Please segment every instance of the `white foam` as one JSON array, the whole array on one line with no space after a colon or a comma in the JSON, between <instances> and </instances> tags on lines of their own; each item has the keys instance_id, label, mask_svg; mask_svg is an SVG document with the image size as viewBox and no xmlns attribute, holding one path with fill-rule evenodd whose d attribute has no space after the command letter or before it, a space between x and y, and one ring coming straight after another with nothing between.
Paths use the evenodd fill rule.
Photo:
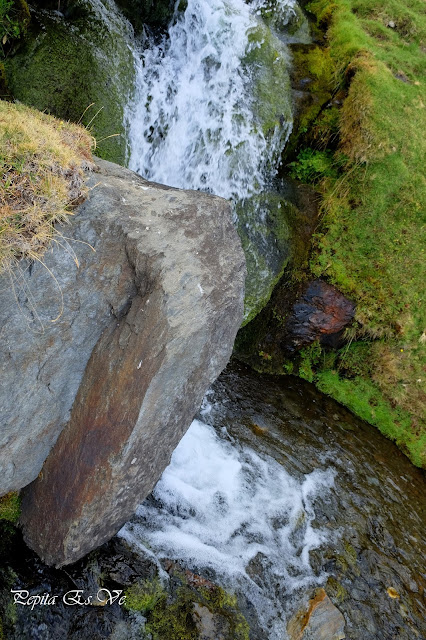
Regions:
<instances>
[{"instance_id":1,"label":"white foam","mask_svg":"<svg viewBox=\"0 0 426 640\"><path fill-rule=\"evenodd\" d=\"M249 71L241 63L249 48L248 33L257 23L258 18L254 14L263 2L259 0L252 6L243 0L188 0L186 9L169 29L168 38L159 44L152 44L144 50L138 65L138 78L135 98L127 113L131 151L129 163L130 168L151 180L178 187L207 190L224 197L243 200L262 188L265 180L264 167L266 160L273 155L274 140L266 141L253 114L253 98ZM279 0L280 11L293 6L295 0Z\"/></svg>"},{"instance_id":2,"label":"white foam","mask_svg":"<svg viewBox=\"0 0 426 640\"><path fill-rule=\"evenodd\" d=\"M265 628L270 628L270 639L285 637L285 598L301 586L314 583L324 578L315 576L309 562L309 552L323 543L328 534L311 526L315 516L313 504L316 495L329 489L333 483L333 472L315 471L299 481L289 475L284 468L271 458L262 458L250 448L233 442L225 435L220 438L213 428L195 420L175 451L169 466L164 472L154 491L154 500L145 501L138 509L136 519L124 527L120 534L135 541L142 547L149 547L160 558L166 557L180 560L194 570L213 569L224 586L233 589L239 588L252 601ZM250 564L255 560L263 566L262 578L251 577ZM276 595L278 583L280 595Z\"/></svg>"}]
</instances>

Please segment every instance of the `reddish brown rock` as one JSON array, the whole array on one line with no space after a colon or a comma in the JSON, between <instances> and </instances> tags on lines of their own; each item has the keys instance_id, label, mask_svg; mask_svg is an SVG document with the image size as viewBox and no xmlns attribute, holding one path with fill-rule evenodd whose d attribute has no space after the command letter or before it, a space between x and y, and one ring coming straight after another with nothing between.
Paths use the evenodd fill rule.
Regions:
<instances>
[{"instance_id":1,"label":"reddish brown rock","mask_svg":"<svg viewBox=\"0 0 426 640\"><path fill-rule=\"evenodd\" d=\"M293 306L285 327L286 343L288 350L295 351L317 339L323 344L334 346L339 340L345 328L352 322L355 312L355 304L344 296L336 287L319 279L310 282Z\"/></svg>"}]
</instances>

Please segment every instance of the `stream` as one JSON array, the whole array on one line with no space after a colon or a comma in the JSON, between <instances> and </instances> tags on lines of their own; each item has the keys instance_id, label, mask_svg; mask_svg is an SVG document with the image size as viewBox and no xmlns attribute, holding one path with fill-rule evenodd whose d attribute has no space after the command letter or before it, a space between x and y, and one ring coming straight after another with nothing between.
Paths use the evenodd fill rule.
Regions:
<instances>
[{"instance_id":1,"label":"stream","mask_svg":"<svg viewBox=\"0 0 426 640\"><path fill-rule=\"evenodd\" d=\"M172 582L169 563L235 594L241 611L249 623L251 640L288 640L288 622L322 586L344 617L347 640L410 640L426 638L425 584L426 520L424 472L412 466L408 459L376 430L301 379L260 376L234 361L207 393L202 407L154 490L112 541L65 569L47 568L23 543L20 535L2 524L0 600L6 619L7 640L128 640L146 638L143 616L119 606L56 607L10 607L10 588L28 588L33 593L62 593L75 588L95 593L100 587L125 589L138 580L159 575L165 586ZM280 27L267 21L269 0L188 0L186 10L176 14L165 38L146 34L140 50L135 50L138 82L126 115L130 144L129 167L148 179L181 188L205 190L230 199L249 267L248 292L253 299L263 297L284 267L287 255L268 226L271 200L281 209L282 196L276 183L280 155L293 125L287 72L290 60L286 27L297 14L293 0L275 2ZM266 74L260 52L280 73Z\"/></svg>"},{"instance_id":2,"label":"stream","mask_svg":"<svg viewBox=\"0 0 426 640\"><path fill-rule=\"evenodd\" d=\"M18 538L5 542L10 571L14 571L13 588L26 587L33 593L63 593L75 587L94 594L99 587L124 589L138 580L158 573L166 585L174 581L166 571L172 562L235 593L242 612L250 624L250 640L286 640L288 619L322 586L344 616L347 640L409 640L425 638L425 584L426 515L424 472L414 467L393 443L305 381L289 376L281 378L257 374L235 362L224 372L206 396L203 407L174 454L153 493L141 505L137 513L110 542L64 570L48 569ZM54 607L17 607L15 626L9 640L56 640L63 637L72 640L127 640L144 638L142 619L115 604L109 607L69 607L58 605Z\"/></svg>"}]
</instances>

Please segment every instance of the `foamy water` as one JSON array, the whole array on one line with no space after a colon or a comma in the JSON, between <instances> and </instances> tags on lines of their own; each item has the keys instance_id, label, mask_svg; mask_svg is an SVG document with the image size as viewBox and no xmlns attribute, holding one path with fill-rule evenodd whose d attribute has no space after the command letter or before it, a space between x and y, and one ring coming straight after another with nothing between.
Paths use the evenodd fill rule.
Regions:
<instances>
[{"instance_id":1,"label":"foamy water","mask_svg":"<svg viewBox=\"0 0 426 640\"><path fill-rule=\"evenodd\" d=\"M176 187L207 190L223 197L243 200L261 190L267 178L265 167L275 152L274 146L285 144L280 136L272 136L267 142L255 117L252 72L242 63L250 49L249 38L250 32L258 26L261 7L269 3L258 0L251 4L238 0L188 0L186 9L169 28L168 36L159 44L152 43L144 50L138 66L138 78L135 98L127 113L131 151L129 167L149 179ZM275 11L291 14L294 0L280 0Z\"/></svg>"},{"instance_id":2,"label":"foamy water","mask_svg":"<svg viewBox=\"0 0 426 640\"><path fill-rule=\"evenodd\" d=\"M333 484L333 471L315 471L299 481L292 477L272 458L260 456L250 447L233 442L224 428L219 436L214 428L196 419L175 451L170 464L156 486L152 496L139 507L135 518L124 526L119 535L159 560L166 557L181 561L185 566L197 571L212 571L216 580L226 588L245 594L255 607L262 627L269 630L271 640L285 638L286 600L298 588L324 581L324 576L315 576L309 561L309 552L323 543L330 534L324 530L314 529L311 524L315 517L314 502L316 496L327 491Z\"/></svg>"}]
</instances>

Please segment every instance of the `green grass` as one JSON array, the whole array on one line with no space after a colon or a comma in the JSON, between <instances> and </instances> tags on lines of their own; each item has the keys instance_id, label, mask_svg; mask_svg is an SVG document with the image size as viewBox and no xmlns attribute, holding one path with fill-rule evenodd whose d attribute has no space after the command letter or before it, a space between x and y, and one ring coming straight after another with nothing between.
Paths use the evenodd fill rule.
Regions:
<instances>
[{"instance_id":1,"label":"green grass","mask_svg":"<svg viewBox=\"0 0 426 640\"><path fill-rule=\"evenodd\" d=\"M330 59L329 71L336 94L345 96L342 107L328 116L326 108L313 125L309 148L302 149L292 169L315 183L322 196L322 222L315 236L310 268L314 276L326 278L357 303L356 322L349 339L367 340L370 366L370 373L346 379L344 371L311 371L305 357L304 367L309 377L317 379L318 386L373 424L407 451L415 464L426 464L424 420L426 412L426 330L424 269L425 261L426 183L424 171L426 164L426 58L425 54L426 16L423 2L416 0L333 0L315 0L307 8L317 16L318 27L327 30L323 60Z\"/></svg>"}]
</instances>

